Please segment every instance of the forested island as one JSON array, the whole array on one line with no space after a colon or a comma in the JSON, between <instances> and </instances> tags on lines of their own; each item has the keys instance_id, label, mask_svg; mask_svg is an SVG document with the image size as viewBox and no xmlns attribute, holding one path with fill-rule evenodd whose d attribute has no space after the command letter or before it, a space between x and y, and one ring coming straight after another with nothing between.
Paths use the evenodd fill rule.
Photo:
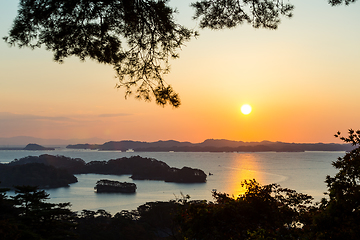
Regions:
<instances>
[{"instance_id":1,"label":"forested island","mask_svg":"<svg viewBox=\"0 0 360 240\"><path fill-rule=\"evenodd\" d=\"M112 175L130 175L133 180L156 180L168 182L187 183L205 183L207 175L201 170L188 167L178 168L170 167L164 162L151 158L144 158L139 156L125 157L116 159L112 159L108 161L93 161L86 163L83 159L77 158L71 158L63 156L55 156L47 154L37 156L30 156L15 160L7 164L0 164L0 180L3 187L11 187L15 185L27 185L38 186L41 188L51 188L69 186L70 183L78 182L74 174L85 174L90 173Z\"/></svg>"},{"instance_id":2,"label":"forested island","mask_svg":"<svg viewBox=\"0 0 360 240\"><path fill-rule=\"evenodd\" d=\"M37 186L43 189L49 188L66 187L70 184L78 181L76 177L65 169L59 168L53 166L35 162L31 163L17 165L9 164L0 164L0 178L1 186L6 187L12 188L14 186L29 185L33 186Z\"/></svg>"},{"instance_id":3,"label":"forested island","mask_svg":"<svg viewBox=\"0 0 360 240\"><path fill-rule=\"evenodd\" d=\"M96 185L94 188L97 193L135 193L137 188L136 184L134 183L122 182L105 179L100 179L102 180L97 181Z\"/></svg>"},{"instance_id":4,"label":"forested island","mask_svg":"<svg viewBox=\"0 0 360 240\"><path fill-rule=\"evenodd\" d=\"M267 152L271 151L280 152L293 152L316 151L350 151L353 147L349 144L321 143L296 143L274 142L267 141L257 142L253 142L233 141L221 139L208 139L201 143L180 142L172 140L166 141L149 142L135 141L112 141L101 144L81 144L69 145L65 148L72 149L84 149L106 151L113 150L120 151L124 151L131 149L137 152L167 152L171 151L176 152Z\"/></svg>"}]
</instances>

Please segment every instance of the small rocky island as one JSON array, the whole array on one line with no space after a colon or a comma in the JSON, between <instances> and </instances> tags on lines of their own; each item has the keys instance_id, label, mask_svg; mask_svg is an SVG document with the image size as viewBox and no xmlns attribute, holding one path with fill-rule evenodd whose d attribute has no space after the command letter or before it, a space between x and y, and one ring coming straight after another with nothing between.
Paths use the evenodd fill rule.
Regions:
<instances>
[{"instance_id":1,"label":"small rocky island","mask_svg":"<svg viewBox=\"0 0 360 240\"><path fill-rule=\"evenodd\" d=\"M94 188L97 193L135 193L137 188L135 183L122 182L104 179L97 181L96 185Z\"/></svg>"},{"instance_id":2,"label":"small rocky island","mask_svg":"<svg viewBox=\"0 0 360 240\"><path fill-rule=\"evenodd\" d=\"M48 150L55 150L55 148L51 148L42 146L37 144L32 143L28 144L24 149L23 147L23 150L27 150L36 151L42 150L42 151L46 150L50 151Z\"/></svg>"}]
</instances>

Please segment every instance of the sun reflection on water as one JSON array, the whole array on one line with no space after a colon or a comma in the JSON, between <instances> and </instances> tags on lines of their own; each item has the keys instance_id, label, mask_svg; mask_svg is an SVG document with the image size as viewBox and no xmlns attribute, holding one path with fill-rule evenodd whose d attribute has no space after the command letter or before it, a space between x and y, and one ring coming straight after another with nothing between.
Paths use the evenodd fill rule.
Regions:
<instances>
[{"instance_id":1,"label":"sun reflection on water","mask_svg":"<svg viewBox=\"0 0 360 240\"><path fill-rule=\"evenodd\" d=\"M229 183L227 187L227 192L232 195L237 196L240 194L244 194L246 189L240 185L245 180L254 179L261 184L266 184L265 175L261 170L261 165L260 167L259 162L253 154L238 154L234 160L236 164L232 165L237 167L231 168L229 172Z\"/></svg>"}]
</instances>

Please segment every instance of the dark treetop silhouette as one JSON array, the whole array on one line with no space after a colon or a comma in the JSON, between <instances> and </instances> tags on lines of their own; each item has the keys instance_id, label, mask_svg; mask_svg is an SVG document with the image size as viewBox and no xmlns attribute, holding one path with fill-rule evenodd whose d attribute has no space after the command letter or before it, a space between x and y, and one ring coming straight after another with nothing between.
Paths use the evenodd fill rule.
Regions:
<instances>
[{"instance_id":1,"label":"dark treetop silhouette","mask_svg":"<svg viewBox=\"0 0 360 240\"><path fill-rule=\"evenodd\" d=\"M157 104L164 105L168 103L177 108L180 104L180 99L178 94L174 92L172 87L165 82L163 75L169 73L169 58L178 58L178 51L183 46L185 42L196 36L197 32L189 29L173 20L177 9L170 6L168 0L40 0L20 0L18 14L8 36L3 38L8 44L36 48L43 46L54 53L54 60L61 63L65 58L73 55L78 57L82 60L89 58L101 63L112 65L119 79L118 87L126 88L125 98L135 92L135 97L148 101L154 96ZM196 11L193 18L200 21L200 28L221 29L234 27L245 22L256 28L276 29L280 21L280 16L291 17L294 6L281 0L204 0L190 4ZM348 4L357 0L328 0L331 5Z\"/></svg>"},{"instance_id":2,"label":"dark treetop silhouette","mask_svg":"<svg viewBox=\"0 0 360 240\"><path fill-rule=\"evenodd\" d=\"M125 87L127 96L133 93L132 87L137 87L134 92L136 98L148 100L153 96L158 104L163 105L168 103L175 107L180 105L179 95L164 80L163 75L169 72L169 59L178 57L178 50L197 33L175 22L174 17L176 10L170 6L167 0L129 0L125 1L115 0L75 0L71 1L63 0L21 0L18 13L8 37L4 38L9 44L34 48L44 45L46 49L54 52L54 60L61 63L65 58L73 55L78 57L82 60L89 58L105 64L112 65L119 79L118 87ZM244 22L252 23L254 27L276 28L280 20L279 15L291 16L292 6L275 1L202 1L191 4L196 10L195 18L200 19L201 28L209 27L215 29L227 27L233 27Z\"/></svg>"}]
</instances>

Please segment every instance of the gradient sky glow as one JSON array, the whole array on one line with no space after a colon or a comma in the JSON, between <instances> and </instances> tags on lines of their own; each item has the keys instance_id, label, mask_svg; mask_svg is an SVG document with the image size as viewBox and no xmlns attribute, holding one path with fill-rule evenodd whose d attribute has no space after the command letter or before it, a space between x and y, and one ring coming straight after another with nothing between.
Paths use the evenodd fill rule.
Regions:
<instances>
[{"instance_id":1,"label":"gradient sky glow","mask_svg":"<svg viewBox=\"0 0 360 240\"><path fill-rule=\"evenodd\" d=\"M138 101L133 98L124 99L124 89L114 89L117 82L112 66L98 64L92 61L81 62L76 58L65 59L64 65L52 62L52 53L41 49L31 50L8 46L4 41L0 40L0 137L26 136L64 139L97 137L106 140L128 140L151 141L174 139L180 141L201 142L209 138L248 141L321 142L340 142L332 136L338 130L346 132L348 128L360 129L359 92L360 86L360 2L348 6L332 7L324 0L296 0L290 2L295 5L294 17L290 19L284 19L277 30L254 29L246 24L235 29L218 31L200 30L200 37L187 43L180 53L180 58L171 62L171 73L165 78L181 96L182 104L179 109L158 106L153 102ZM16 15L18 0L0 0L0 37L6 36ZM174 1L170 2L179 9L178 20L190 28L197 28L197 23L191 20L193 10L189 7L190 1ZM241 114L240 108L243 104L252 105L252 112L248 115Z\"/></svg>"}]
</instances>

